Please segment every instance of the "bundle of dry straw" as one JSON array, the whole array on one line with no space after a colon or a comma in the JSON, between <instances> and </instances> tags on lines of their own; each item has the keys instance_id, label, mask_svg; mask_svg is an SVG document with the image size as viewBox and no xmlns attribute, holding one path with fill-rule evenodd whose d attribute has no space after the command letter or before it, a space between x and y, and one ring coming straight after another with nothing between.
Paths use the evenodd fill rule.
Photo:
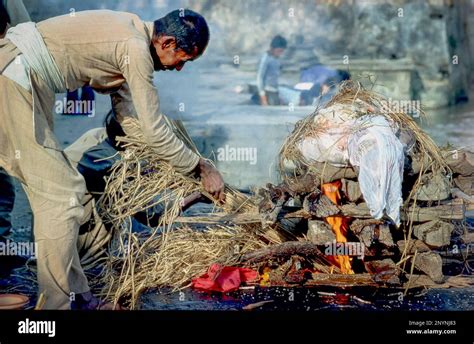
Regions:
<instances>
[{"instance_id":1,"label":"bundle of dry straw","mask_svg":"<svg viewBox=\"0 0 474 344\"><path fill-rule=\"evenodd\" d=\"M105 299L115 302L125 302L135 309L138 298L143 291L149 288L171 287L176 289L185 287L193 277L206 271L212 263L230 264L236 262L238 256L235 251L238 246L241 254L252 248L259 248L263 243L252 228L235 226L214 228L201 232L194 232L188 228L175 229L174 223L180 212L179 201L197 191L207 195L199 180L176 172L169 164L158 159L143 137L123 137L118 139L126 150L119 153L122 157L114 166L107 180L105 191L99 202L99 209L101 216L113 229L115 234L109 249L109 258L106 264L105 271L99 282L105 286L102 290L102 295ZM215 203L215 210L229 213L248 212L258 212L257 207L252 199L226 185L226 200L224 204ZM157 224L151 232L144 235L132 232L132 217L139 212L149 211L161 207L162 211ZM189 148L198 153L191 139L180 122L168 122L170 126L181 140L187 144ZM150 217L157 214L147 213Z\"/></svg>"}]
</instances>

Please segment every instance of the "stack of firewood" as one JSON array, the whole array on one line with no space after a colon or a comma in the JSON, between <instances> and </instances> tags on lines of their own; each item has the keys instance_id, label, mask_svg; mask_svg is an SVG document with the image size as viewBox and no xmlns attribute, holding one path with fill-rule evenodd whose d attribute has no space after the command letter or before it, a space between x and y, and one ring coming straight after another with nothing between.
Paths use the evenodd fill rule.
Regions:
<instances>
[{"instance_id":1,"label":"stack of firewood","mask_svg":"<svg viewBox=\"0 0 474 344\"><path fill-rule=\"evenodd\" d=\"M363 258L352 257L352 264L355 274L351 276L336 276L337 268L331 270L332 275L325 277L323 284L337 285L342 280L344 285L370 285L377 282L395 286L408 286L411 276L412 286L446 283L446 278L443 274L441 257L439 251L450 247L455 226L461 224L465 217L466 211L474 209L474 204L471 196L473 191L472 183L474 172L473 153L462 150L442 151L450 170L449 174L436 173L427 168L420 173L423 163L414 156L409 157L405 170L403 189L405 200L401 214L402 224L398 228L388 219L373 220L365 202L357 180L357 171L350 167L337 167L321 163L313 163L311 172L296 178L290 178L278 186L268 184L266 188L259 189L258 194L261 198L260 210L264 217L266 228L271 228L282 237L283 244L255 253L250 257L245 257L251 261L275 258L291 260L296 256L324 258L328 245L337 241L336 235L326 219L332 216L342 216L348 219L347 242L363 244L364 251ZM337 182L340 187L341 204L337 205L330 201L321 191L322 184ZM323 274L313 274L311 283L321 284Z\"/></svg>"},{"instance_id":2,"label":"stack of firewood","mask_svg":"<svg viewBox=\"0 0 474 344\"><path fill-rule=\"evenodd\" d=\"M357 168L346 163L346 167L337 167L329 162L321 162L307 159L300 149L300 143L307 139L322 140L330 136L318 118L323 109L318 109L311 115L297 123L293 131L286 139L280 153L280 169L283 182L278 186L268 185L257 192L260 199L260 211L264 219L264 226L287 245L286 241L299 242L307 253L307 245L313 245L313 252L319 252L318 257L328 256L328 246L332 241L363 247L363 257L350 257L352 269L347 269L347 259L344 268L337 263L341 259L327 258L324 265L333 265L330 273L369 274L371 281L375 280L394 285L442 284L446 282L440 251L449 249L455 232L461 228L467 211L473 209L474 154L464 150L441 149L433 141L417 124L411 116L387 105L382 96L364 88L357 83L351 81L339 85L339 91L324 108L331 110L334 118L339 118L337 111L349 118L383 116L390 124L397 137L406 147L402 188L403 204L401 211L401 223L398 227L386 215L380 219L374 219L365 201L359 185ZM338 202L324 192L328 185L337 188ZM342 231L334 227L334 217L343 219L345 226ZM295 243L291 250L285 252L298 255ZM344 138L337 144L344 150ZM413 276L423 276L418 282L414 282ZM315 274L312 279L319 279L320 275ZM325 116L327 122L333 117ZM332 276L328 281L338 278ZM467 239L473 235L464 235ZM271 252L279 249L273 247Z\"/></svg>"}]
</instances>

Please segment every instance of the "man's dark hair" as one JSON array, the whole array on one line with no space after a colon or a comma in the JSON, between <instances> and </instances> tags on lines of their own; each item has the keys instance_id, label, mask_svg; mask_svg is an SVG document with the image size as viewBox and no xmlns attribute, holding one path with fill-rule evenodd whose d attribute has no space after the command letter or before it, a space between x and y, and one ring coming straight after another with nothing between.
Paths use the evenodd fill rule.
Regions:
<instances>
[{"instance_id":1,"label":"man's dark hair","mask_svg":"<svg viewBox=\"0 0 474 344\"><path fill-rule=\"evenodd\" d=\"M280 35L277 35L272 39L270 47L273 49L282 48L282 49L286 49L287 47L287 42L285 38Z\"/></svg>"},{"instance_id":2,"label":"man's dark hair","mask_svg":"<svg viewBox=\"0 0 474 344\"><path fill-rule=\"evenodd\" d=\"M158 37L165 35L175 37L177 48L182 50L188 54L194 54L196 47L198 55L202 55L208 44L210 35L208 26L203 16L189 9L179 9L169 13L164 17L157 20L154 23L155 36Z\"/></svg>"},{"instance_id":3,"label":"man's dark hair","mask_svg":"<svg viewBox=\"0 0 474 344\"><path fill-rule=\"evenodd\" d=\"M8 23L10 23L10 18L6 9L3 4L3 1L0 0L0 34L3 34L5 31Z\"/></svg>"}]
</instances>

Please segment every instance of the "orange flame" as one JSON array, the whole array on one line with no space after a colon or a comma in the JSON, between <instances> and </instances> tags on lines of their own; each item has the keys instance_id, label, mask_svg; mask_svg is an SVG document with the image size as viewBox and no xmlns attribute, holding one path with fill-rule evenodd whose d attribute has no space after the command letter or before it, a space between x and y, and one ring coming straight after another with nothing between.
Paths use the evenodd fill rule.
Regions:
<instances>
[{"instance_id":1,"label":"orange flame","mask_svg":"<svg viewBox=\"0 0 474 344\"><path fill-rule=\"evenodd\" d=\"M349 218L341 216L330 216L325 218L326 222L330 225L336 237L336 242L341 243L347 243L347 231L349 227L348 222ZM342 185L340 180L334 182L322 184L321 188L323 195L327 196L335 205L340 205L341 196L339 191ZM353 259L348 256L337 255L333 256L333 257L337 266L340 268L343 274L354 274L351 265L351 259Z\"/></svg>"}]
</instances>

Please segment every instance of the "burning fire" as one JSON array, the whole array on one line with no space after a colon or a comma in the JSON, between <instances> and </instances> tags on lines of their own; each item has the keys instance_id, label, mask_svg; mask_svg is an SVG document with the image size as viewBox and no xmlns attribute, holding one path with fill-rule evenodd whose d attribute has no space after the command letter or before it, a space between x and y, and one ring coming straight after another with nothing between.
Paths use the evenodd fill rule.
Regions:
<instances>
[{"instance_id":1,"label":"burning fire","mask_svg":"<svg viewBox=\"0 0 474 344\"><path fill-rule=\"evenodd\" d=\"M330 216L325 218L326 222L330 225L336 237L336 242L345 243L347 242L347 231L349 227L348 222L349 218L342 216ZM339 191L342 185L341 181L336 181L334 182L322 184L321 188L323 195L327 196L335 205L340 205L341 196ZM333 256L336 266L338 266L343 274L354 274L351 265L351 258L348 256L336 255L338 256Z\"/></svg>"}]
</instances>

